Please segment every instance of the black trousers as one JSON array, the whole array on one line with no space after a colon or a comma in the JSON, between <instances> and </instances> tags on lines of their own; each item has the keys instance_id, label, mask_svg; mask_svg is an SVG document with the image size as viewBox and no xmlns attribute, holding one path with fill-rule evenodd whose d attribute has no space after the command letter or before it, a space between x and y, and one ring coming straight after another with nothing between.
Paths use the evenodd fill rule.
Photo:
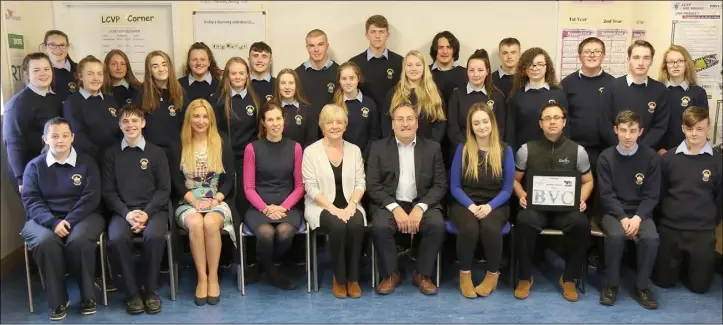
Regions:
<instances>
[{"instance_id":1,"label":"black trousers","mask_svg":"<svg viewBox=\"0 0 723 325\"><path fill-rule=\"evenodd\" d=\"M380 257L380 266L379 264L380 275L384 278L397 271L397 254L395 236L398 230L398 227L392 213L384 207L373 206L372 234L374 246ZM444 240L445 231L442 210L431 208L424 213L420 223L418 236L421 240L417 262L416 270L423 275L430 276L434 275L435 262ZM414 207L413 203L406 202L397 202L404 211L408 214Z\"/></svg>"},{"instance_id":2,"label":"black trousers","mask_svg":"<svg viewBox=\"0 0 723 325\"><path fill-rule=\"evenodd\" d=\"M326 210L323 210L320 215L320 231L329 235L332 265L334 265L334 275L338 283L344 284L348 281L356 283L359 279L359 264L364 234L364 217L358 209L351 218L346 223Z\"/></svg>"},{"instance_id":3,"label":"black trousers","mask_svg":"<svg viewBox=\"0 0 723 325\"><path fill-rule=\"evenodd\" d=\"M110 221L108 235L109 239L108 244L112 262L118 271L116 273L116 281L129 299L139 294L139 288L137 284L133 248L133 237L140 235L132 233L130 225L121 215L113 215ZM168 230L168 219L167 212L165 211L149 217L145 227L140 234L143 238L142 265L143 273L141 282L148 293L156 291L160 269L165 249L165 235Z\"/></svg>"},{"instance_id":4,"label":"black trousers","mask_svg":"<svg viewBox=\"0 0 723 325\"><path fill-rule=\"evenodd\" d=\"M617 218L609 215L603 215L601 222L601 226L606 236L604 239L604 252L606 268L605 271L605 284L617 286L619 284L621 263L627 238L620 222ZM640 225L636 242L636 256L637 260L636 287L640 289L645 289L649 287L651 274L658 254L659 239L655 224L651 218L642 220Z\"/></svg>"},{"instance_id":5,"label":"black trousers","mask_svg":"<svg viewBox=\"0 0 723 325\"><path fill-rule=\"evenodd\" d=\"M560 230L564 233L564 244L566 252L566 263L563 275L564 281L571 281L580 277L583 264L586 258L586 254L590 239L590 228L589 221L584 213L578 211L564 212L545 212L528 209L522 209L518 215L515 231L516 250L519 266L519 279L528 280L532 279L532 260L535 253L536 240L541 231L548 227Z\"/></svg>"},{"instance_id":6,"label":"black trousers","mask_svg":"<svg viewBox=\"0 0 723 325\"><path fill-rule=\"evenodd\" d=\"M72 227L69 235L64 238L57 236L54 231L31 220L26 222L21 232L22 236L27 243L35 261L40 270L45 282L49 308L54 309L69 300L68 296L65 276L66 272L66 265L79 284L81 299L86 300L95 299L94 280L97 241L105 226L104 218L96 213L92 213L82 221Z\"/></svg>"},{"instance_id":7,"label":"black trousers","mask_svg":"<svg viewBox=\"0 0 723 325\"><path fill-rule=\"evenodd\" d=\"M509 218L509 206L505 205L493 210L489 215L484 218L479 219L465 207L455 202L450 207L450 218L457 228L458 232L456 242L456 249L460 270L471 270L473 264L475 249L479 241L481 241L485 253L486 263L486 268L488 272L498 272L502 258L503 242L501 231L505 224Z\"/></svg>"},{"instance_id":8,"label":"black trousers","mask_svg":"<svg viewBox=\"0 0 723 325\"><path fill-rule=\"evenodd\" d=\"M709 290L714 276L716 255L715 248L716 239L714 230L691 231L679 230L660 225L659 230L660 243L657 260L654 269L653 280L658 287L669 288L674 287L680 278L690 291L697 293L704 293Z\"/></svg>"}]
</instances>

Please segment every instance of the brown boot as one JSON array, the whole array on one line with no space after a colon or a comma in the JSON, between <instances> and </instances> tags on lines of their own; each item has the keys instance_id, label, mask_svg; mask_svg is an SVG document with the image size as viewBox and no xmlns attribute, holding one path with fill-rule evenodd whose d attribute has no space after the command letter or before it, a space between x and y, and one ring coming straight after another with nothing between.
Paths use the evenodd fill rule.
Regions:
<instances>
[{"instance_id":1,"label":"brown boot","mask_svg":"<svg viewBox=\"0 0 723 325\"><path fill-rule=\"evenodd\" d=\"M349 297L354 298L359 298L361 295L361 289L359 283L356 281L348 281L347 284L347 293Z\"/></svg>"},{"instance_id":2,"label":"brown boot","mask_svg":"<svg viewBox=\"0 0 723 325\"><path fill-rule=\"evenodd\" d=\"M474 288L474 290L478 295L483 297L487 297L493 292L494 292L498 283L499 276L499 272L495 273L487 272L484 281Z\"/></svg>"},{"instance_id":3,"label":"brown boot","mask_svg":"<svg viewBox=\"0 0 723 325\"><path fill-rule=\"evenodd\" d=\"M530 293L531 286L532 286L534 282L533 278L529 279L531 280L519 280L518 284L514 292L515 299L516 298L522 300L528 298Z\"/></svg>"},{"instance_id":4,"label":"brown boot","mask_svg":"<svg viewBox=\"0 0 723 325\"><path fill-rule=\"evenodd\" d=\"M334 275L333 280L333 284L332 291L335 297L339 298L343 298L347 297L347 288L345 284L339 284Z\"/></svg>"},{"instance_id":5,"label":"brown boot","mask_svg":"<svg viewBox=\"0 0 723 325\"><path fill-rule=\"evenodd\" d=\"M563 290L563 298L571 302L575 302L579 299L576 286L574 282L571 281L563 282L563 277L561 276L559 283Z\"/></svg>"},{"instance_id":6,"label":"brown boot","mask_svg":"<svg viewBox=\"0 0 723 325\"><path fill-rule=\"evenodd\" d=\"M395 291L396 286L400 283L401 279L399 273L394 272L387 277L383 279L376 289L377 293L384 295L389 294Z\"/></svg>"},{"instance_id":7,"label":"brown boot","mask_svg":"<svg viewBox=\"0 0 723 325\"><path fill-rule=\"evenodd\" d=\"M474 289L472 279L471 271L465 272L460 271L459 277L460 285L460 290L463 296L470 299L478 297Z\"/></svg>"}]
</instances>

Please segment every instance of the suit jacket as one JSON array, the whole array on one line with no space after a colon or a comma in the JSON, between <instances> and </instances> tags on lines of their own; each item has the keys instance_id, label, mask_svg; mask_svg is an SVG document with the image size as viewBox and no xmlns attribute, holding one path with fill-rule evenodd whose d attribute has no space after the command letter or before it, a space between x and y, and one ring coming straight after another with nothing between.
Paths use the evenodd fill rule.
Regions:
<instances>
[{"instance_id":1,"label":"suit jacket","mask_svg":"<svg viewBox=\"0 0 723 325\"><path fill-rule=\"evenodd\" d=\"M320 223L320 215L323 210L314 199L321 193L332 205L336 197L336 186L334 174L321 140L318 140L306 148L303 153L302 168L303 180L305 188L305 217L311 229L316 229ZM363 193L366 188L365 184L364 165L359 147L349 142L343 141L342 184L344 196L348 203L355 189ZM360 203L356 208L366 217L365 211ZM363 219L366 226L366 218Z\"/></svg>"},{"instance_id":2,"label":"suit jacket","mask_svg":"<svg viewBox=\"0 0 723 325\"><path fill-rule=\"evenodd\" d=\"M372 144L368 161L366 178L367 192L372 201L372 205L385 210L387 205L397 202L396 197L396 192L399 181L400 169L399 154L395 135L376 141ZM447 191L447 176L443 161L440 144L433 140L417 137L414 152L415 178L417 193L416 203L423 203L428 205L428 209L441 208L440 204Z\"/></svg>"}]
</instances>

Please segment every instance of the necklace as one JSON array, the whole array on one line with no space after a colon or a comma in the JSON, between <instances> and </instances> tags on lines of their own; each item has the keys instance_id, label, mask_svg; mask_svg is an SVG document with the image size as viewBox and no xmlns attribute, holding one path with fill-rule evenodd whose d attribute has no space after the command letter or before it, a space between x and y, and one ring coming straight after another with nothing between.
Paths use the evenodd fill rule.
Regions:
<instances>
[{"instance_id":1,"label":"necklace","mask_svg":"<svg viewBox=\"0 0 723 325\"><path fill-rule=\"evenodd\" d=\"M329 161L335 166L337 166L342 162L343 158L343 146L342 144L341 153L339 159L332 159L329 151L327 147L329 146L326 144L324 144L324 149Z\"/></svg>"}]
</instances>

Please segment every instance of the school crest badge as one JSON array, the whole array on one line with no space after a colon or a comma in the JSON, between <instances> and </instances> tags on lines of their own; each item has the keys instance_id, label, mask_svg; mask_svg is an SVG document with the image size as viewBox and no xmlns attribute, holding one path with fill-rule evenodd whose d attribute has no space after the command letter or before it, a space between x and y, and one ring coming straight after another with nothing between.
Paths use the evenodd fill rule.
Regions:
<instances>
[{"instance_id":1,"label":"school crest badge","mask_svg":"<svg viewBox=\"0 0 723 325\"><path fill-rule=\"evenodd\" d=\"M140 165L142 170L146 170L148 167L149 162L148 159L144 158L143 157L140 161Z\"/></svg>"},{"instance_id":2,"label":"school crest badge","mask_svg":"<svg viewBox=\"0 0 723 325\"><path fill-rule=\"evenodd\" d=\"M394 70L390 68L386 70L387 74L387 78L391 80L392 78L393 80Z\"/></svg>"},{"instance_id":3,"label":"school crest badge","mask_svg":"<svg viewBox=\"0 0 723 325\"><path fill-rule=\"evenodd\" d=\"M335 87L334 83L328 83L327 85L327 89L329 93L334 93Z\"/></svg>"},{"instance_id":4,"label":"school crest badge","mask_svg":"<svg viewBox=\"0 0 723 325\"><path fill-rule=\"evenodd\" d=\"M132 99L131 98L127 98L129 99L126 99L125 103L127 104L131 104L132 103Z\"/></svg>"},{"instance_id":5,"label":"school crest badge","mask_svg":"<svg viewBox=\"0 0 723 325\"><path fill-rule=\"evenodd\" d=\"M76 186L80 186L82 183L82 176L79 174L73 174L71 177L72 181L73 179L73 184Z\"/></svg>"},{"instance_id":6,"label":"school crest badge","mask_svg":"<svg viewBox=\"0 0 723 325\"><path fill-rule=\"evenodd\" d=\"M602 94L604 90L604 87L601 87L597 90L599 90L600 94Z\"/></svg>"},{"instance_id":7,"label":"school crest badge","mask_svg":"<svg viewBox=\"0 0 723 325\"><path fill-rule=\"evenodd\" d=\"M683 107L687 107L690 101L690 97L686 96L685 96L681 98L681 106Z\"/></svg>"},{"instance_id":8,"label":"school crest badge","mask_svg":"<svg viewBox=\"0 0 723 325\"><path fill-rule=\"evenodd\" d=\"M490 109L494 110L494 106L495 102L493 100L489 100L488 99L487 104L490 108Z\"/></svg>"},{"instance_id":9,"label":"school crest badge","mask_svg":"<svg viewBox=\"0 0 723 325\"><path fill-rule=\"evenodd\" d=\"M254 107L252 105L248 105L246 108L246 114L249 116L253 116L254 114Z\"/></svg>"},{"instance_id":10,"label":"school crest badge","mask_svg":"<svg viewBox=\"0 0 723 325\"><path fill-rule=\"evenodd\" d=\"M69 90L71 93L75 93L77 90L77 86L75 82L69 82L68 84Z\"/></svg>"},{"instance_id":11,"label":"school crest badge","mask_svg":"<svg viewBox=\"0 0 723 325\"><path fill-rule=\"evenodd\" d=\"M554 99L550 99L549 98L548 103L552 104L556 104L556 101Z\"/></svg>"},{"instance_id":12,"label":"school crest badge","mask_svg":"<svg viewBox=\"0 0 723 325\"><path fill-rule=\"evenodd\" d=\"M710 180L711 172L710 170L706 169L702 171L702 179L704 182L708 182Z\"/></svg>"},{"instance_id":13,"label":"school crest badge","mask_svg":"<svg viewBox=\"0 0 723 325\"><path fill-rule=\"evenodd\" d=\"M644 180L644 175L641 173L637 173L635 176L636 181L634 182L638 185L642 185Z\"/></svg>"},{"instance_id":14,"label":"school crest badge","mask_svg":"<svg viewBox=\"0 0 723 325\"><path fill-rule=\"evenodd\" d=\"M367 118L369 115L369 109L366 107L362 107L361 109L361 113L364 118Z\"/></svg>"},{"instance_id":15,"label":"school crest badge","mask_svg":"<svg viewBox=\"0 0 723 325\"><path fill-rule=\"evenodd\" d=\"M114 117L117 117L117 110L115 108L111 107L109 107L108 110L110 114Z\"/></svg>"},{"instance_id":16,"label":"school crest badge","mask_svg":"<svg viewBox=\"0 0 723 325\"><path fill-rule=\"evenodd\" d=\"M649 102L648 105L648 112L650 113L654 113L656 108L656 103L654 102Z\"/></svg>"},{"instance_id":17,"label":"school crest badge","mask_svg":"<svg viewBox=\"0 0 723 325\"><path fill-rule=\"evenodd\" d=\"M176 110L174 105L169 105L168 109L169 111L169 115L172 116L176 116Z\"/></svg>"},{"instance_id":18,"label":"school crest badge","mask_svg":"<svg viewBox=\"0 0 723 325\"><path fill-rule=\"evenodd\" d=\"M265 96L266 100L267 101L268 101L272 100L273 96L274 95L267 95Z\"/></svg>"},{"instance_id":19,"label":"school crest badge","mask_svg":"<svg viewBox=\"0 0 723 325\"><path fill-rule=\"evenodd\" d=\"M294 119L295 119L296 123L296 124L300 126L301 125L303 121L303 117L301 115L297 114Z\"/></svg>"}]
</instances>

